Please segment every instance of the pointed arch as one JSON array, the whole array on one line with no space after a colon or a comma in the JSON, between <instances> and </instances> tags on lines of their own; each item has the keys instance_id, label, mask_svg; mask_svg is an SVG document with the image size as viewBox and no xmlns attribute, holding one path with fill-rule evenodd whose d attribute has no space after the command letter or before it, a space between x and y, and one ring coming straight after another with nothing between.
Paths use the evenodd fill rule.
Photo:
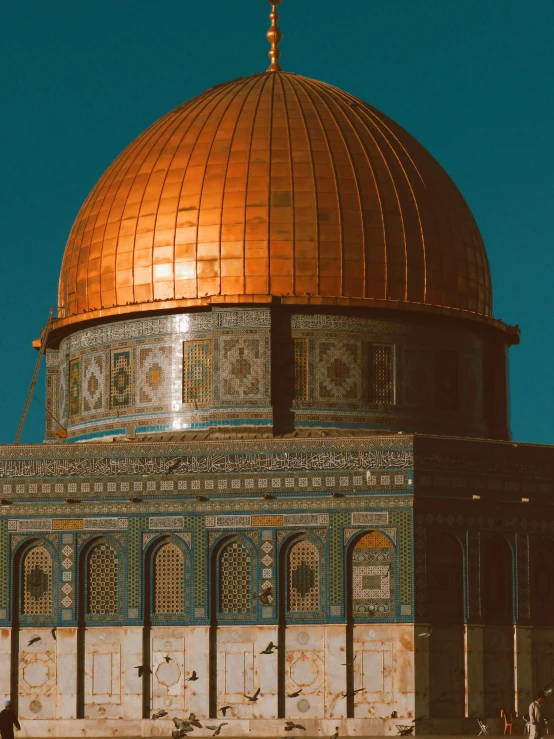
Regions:
<instances>
[{"instance_id":1,"label":"pointed arch","mask_svg":"<svg viewBox=\"0 0 554 739\"><path fill-rule=\"evenodd\" d=\"M281 587L279 588L281 607L287 619L301 618L309 613L311 617L323 615L324 601L324 554L321 541L307 532L295 532L281 543L279 560Z\"/></svg>"},{"instance_id":2,"label":"pointed arch","mask_svg":"<svg viewBox=\"0 0 554 739\"><path fill-rule=\"evenodd\" d=\"M349 618L355 620L378 619L393 619L395 615L395 546L388 536L376 530L361 532L350 544L347 554L347 578Z\"/></svg>"},{"instance_id":3,"label":"pointed arch","mask_svg":"<svg viewBox=\"0 0 554 739\"><path fill-rule=\"evenodd\" d=\"M514 573L514 557L512 547L504 536L497 533L484 542L482 553L482 570L481 574L482 580L482 612L484 620L497 624L512 624L514 617L513 597L514 591L513 581Z\"/></svg>"},{"instance_id":4,"label":"pointed arch","mask_svg":"<svg viewBox=\"0 0 554 739\"><path fill-rule=\"evenodd\" d=\"M109 537L97 537L85 545L81 552L81 560L80 575L82 582L80 608L85 620L104 620L121 615L121 605L122 593L119 575L122 559L120 549Z\"/></svg>"},{"instance_id":5,"label":"pointed arch","mask_svg":"<svg viewBox=\"0 0 554 739\"><path fill-rule=\"evenodd\" d=\"M256 564L255 553L250 543L243 537L235 535L221 539L211 552L215 566L215 580L217 584L215 603L217 618L255 617L254 592Z\"/></svg>"},{"instance_id":6,"label":"pointed arch","mask_svg":"<svg viewBox=\"0 0 554 739\"><path fill-rule=\"evenodd\" d=\"M54 585L56 581L55 562L55 552L49 542L38 538L33 538L22 543L14 552L13 565L14 619L25 621L52 621L55 617L55 606Z\"/></svg>"},{"instance_id":7,"label":"pointed arch","mask_svg":"<svg viewBox=\"0 0 554 739\"><path fill-rule=\"evenodd\" d=\"M456 536L450 532L428 528L426 538L426 569L427 591L427 605L430 621L434 623L460 623L464 622L465 602L465 553L464 546Z\"/></svg>"},{"instance_id":8,"label":"pointed arch","mask_svg":"<svg viewBox=\"0 0 554 739\"><path fill-rule=\"evenodd\" d=\"M189 580L190 574L190 553L188 548L182 540L170 534L162 534L154 539L149 545L145 552L145 586L144 603L145 619L160 625L161 621L174 623L174 621L187 619L189 614L188 601L190 594Z\"/></svg>"}]
</instances>

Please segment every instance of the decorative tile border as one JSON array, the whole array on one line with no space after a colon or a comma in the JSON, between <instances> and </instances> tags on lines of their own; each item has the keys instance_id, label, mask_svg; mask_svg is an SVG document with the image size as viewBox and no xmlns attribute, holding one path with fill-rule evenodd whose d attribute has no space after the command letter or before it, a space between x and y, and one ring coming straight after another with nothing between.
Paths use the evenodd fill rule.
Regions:
<instances>
[{"instance_id":1,"label":"decorative tile border","mask_svg":"<svg viewBox=\"0 0 554 739\"><path fill-rule=\"evenodd\" d=\"M313 514L306 513L300 514L246 515L210 516L206 517L205 522L206 528L227 528L289 526L319 526L329 524L329 514Z\"/></svg>"},{"instance_id":2,"label":"decorative tile border","mask_svg":"<svg viewBox=\"0 0 554 739\"><path fill-rule=\"evenodd\" d=\"M8 531L39 531L62 530L123 530L128 528L128 519L124 518L87 518L83 519L8 519Z\"/></svg>"}]
</instances>

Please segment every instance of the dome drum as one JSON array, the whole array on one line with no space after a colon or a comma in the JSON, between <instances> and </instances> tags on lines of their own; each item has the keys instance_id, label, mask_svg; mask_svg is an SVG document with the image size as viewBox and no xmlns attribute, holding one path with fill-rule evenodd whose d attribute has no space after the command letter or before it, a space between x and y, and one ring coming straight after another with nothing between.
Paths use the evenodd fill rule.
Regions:
<instances>
[{"instance_id":1,"label":"dome drum","mask_svg":"<svg viewBox=\"0 0 554 739\"><path fill-rule=\"evenodd\" d=\"M508 438L506 383L506 359L502 341L491 342L488 330L469 323L433 319L410 321L404 314L392 315L386 310L372 316L348 311L317 312L279 306L222 308L114 322L77 331L61 340L58 350L48 350L48 403L72 440L190 430L207 430L265 435L284 434L303 429L351 430L358 429L434 433L479 437ZM49 416L48 436L53 438L58 424ZM486 382L494 365L495 385Z\"/></svg>"}]
</instances>

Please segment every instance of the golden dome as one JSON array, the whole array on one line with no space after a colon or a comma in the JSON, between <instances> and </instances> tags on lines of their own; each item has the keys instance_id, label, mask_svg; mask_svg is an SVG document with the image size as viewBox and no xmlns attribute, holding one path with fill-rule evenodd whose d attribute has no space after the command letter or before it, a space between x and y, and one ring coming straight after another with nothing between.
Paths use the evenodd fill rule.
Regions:
<instances>
[{"instance_id":1,"label":"golden dome","mask_svg":"<svg viewBox=\"0 0 554 739\"><path fill-rule=\"evenodd\" d=\"M491 279L484 245L473 216L456 186L432 156L402 128L368 104L332 86L289 73L261 73L219 85L170 112L140 135L108 168L81 208L68 239L60 277L58 326L110 315L221 303L257 303L278 300L282 303L407 308L450 313L455 310L484 321L491 315Z\"/></svg>"}]
</instances>

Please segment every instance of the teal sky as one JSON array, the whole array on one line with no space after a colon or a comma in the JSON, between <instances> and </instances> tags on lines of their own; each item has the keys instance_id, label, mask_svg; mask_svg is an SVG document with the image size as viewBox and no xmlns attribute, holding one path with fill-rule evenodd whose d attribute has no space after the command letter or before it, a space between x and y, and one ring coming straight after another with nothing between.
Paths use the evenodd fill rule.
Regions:
<instances>
[{"instance_id":1,"label":"teal sky","mask_svg":"<svg viewBox=\"0 0 554 739\"><path fill-rule=\"evenodd\" d=\"M512 431L515 440L554 444L554 339L554 87L553 0L345 0L284 0L279 8L283 69L327 81L368 101L404 126L439 160L463 192L480 226L491 262L495 316L522 329L522 344L511 349ZM65 243L78 209L104 170L131 140L169 110L215 84L264 70L268 64L266 35L270 5L264 0L194 2L190 0L109 0L24 0L3 5L0 53L1 108L0 125L1 170L0 227L1 259L0 308L4 315L1 343L2 422L0 444L13 441L37 355L31 347L57 298L57 281ZM22 440L39 441L43 439L44 412L34 401ZM44 401L43 378L35 393Z\"/></svg>"}]
</instances>

